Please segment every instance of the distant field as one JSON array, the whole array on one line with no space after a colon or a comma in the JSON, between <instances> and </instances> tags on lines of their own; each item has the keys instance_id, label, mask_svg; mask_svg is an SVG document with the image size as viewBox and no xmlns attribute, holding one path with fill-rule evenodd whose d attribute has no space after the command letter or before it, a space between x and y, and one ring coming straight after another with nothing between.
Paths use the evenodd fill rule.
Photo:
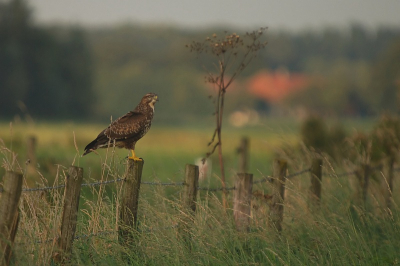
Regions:
<instances>
[{"instance_id":1,"label":"distant field","mask_svg":"<svg viewBox=\"0 0 400 266\"><path fill-rule=\"evenodd\" d=\"M106 125L90 125L67 123L40 123L32 125L22 124L13 124L10 129L10 124L2 123L0 127L0 138L4 140L5 146L18 154L18 160L22 165L25 161L26 145L28 136L37 136L37 154L39 166L46 169L51 168L51 164L60 164L66 166L71 165L75 158L75 165L79 165L86 169L90 168L99 170L100 161L113 154L113 150L108 151L104 149L81 158L79 156L74 144L75 142L80 155L86 144L93 140ZM155 174L158 179L162 180L183 178L180 175L186 163L194 163L196 159L202 158L209 149L207 145L211 138L213 131L212 127L170 127L154 125L149 132L136 146L137 155L145 159L144 179L153 179ZM242 136L246 136L250 138L251 147L250 166L253 172L269 169L271 158L275 150L284 144L293 144L298 141L297 126L293 124L274 121L276 126L266 125L266 124L244 129L230 128L223 129L223 146L228 172L236 171L238 158L236 151ZM129 152L123 149L116 149L115 156L122 162ZM213 170L219 175L215 161ZM212 156L212 161L218 156Z\"/></svg>"},{"instance_id":2,"label":"distant field","mask_svg":"<svg viewBox=\"0 0 400 266\"><path fill-rule=\"evenodd\" d=\"M100 150L96 153L92 153L84 157L80 157L86 144L93 140L107 124L79 124L70 122L58 123L37 123L33 124L21 123L10 124L3 122L0 126L0 137L6 147L18 154L19 164L24 165L26 158L26 145L28 136L37 136L37 147L38 169L51 183L58 164L67 167L73 163L85 168L85 178L96 179L100 176L100 165L107 158L114 157L116 167L123 167L124 159L128 154L128 150L120 149ZM145 165L143 179L148 180L156 179L160 181L171 180L178 181L182 179L184 166L188 163L193 163L198 159L203 157L209 150L207 145L211 138L213 131L212 125L207 126L193 125L173 127L154 124L149 132L136 146L137 155L145 159ZM250 156L249 171L257 177L270 174L272 159L275 153L283 147L292 146L299 143L300 122L293 119L268 118L258 125L245 128L233 128L227 124L223 129L223 148L228 177L235 173L238 166L238 156L236 151L241 137L245 136L250 139ZM356 130L368 131L372 126L374 120L346 120L341 122L350 134ZM216 153L210 158L213 162L213 174L220 176ZM330 121L329 124L335 124L339 121Z\"/></svg>"}]
</instances>

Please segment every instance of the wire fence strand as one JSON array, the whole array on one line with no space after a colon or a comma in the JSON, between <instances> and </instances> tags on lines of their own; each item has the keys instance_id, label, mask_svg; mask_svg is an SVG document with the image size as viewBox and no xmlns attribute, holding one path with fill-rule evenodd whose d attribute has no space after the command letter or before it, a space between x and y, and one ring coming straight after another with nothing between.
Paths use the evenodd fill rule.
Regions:
<instances>
[{"instance_id":1,"label":"wire fence strand","mask_svg":"<svg viewBox=\"0 0 400 266\"><path fill-rule=\"evenodd\" d=\"M115 183L125 181L125 178L117 178L119 179L104 181L89 183L81 184L81 187L90 187L103 185Z\"/></svg>"},{"instance_id":2,"label":"wire fence strand","mask_svg":"<svg viewBox=\"0 0 400 266\"><path fill-rule=\"evenodd\" d=\"M358 172L356 171L349 171L351 172L338 173L340 174L332 173L323 173L322 176L331 177L336 177L336 178L348 176L354 175Z\"/></svg>"},{"instance_id":3,"label":"wire fence strand","mask_svg":"<svg viewBox=\"0 0 400 266\"><path fill-rule=\"evenodd\" d=\"M273 177L269 176L267 176L259 180L253 181L253 184L257 184L266 182L266 181L270 183L272 182Z\"/></svg>"},{"instance_id":4,"label":"wire fence strand","mask_svg":"<svg viewBox=\"0 0 400 266\"><path fill-rule=\"evenodd\" d=\"M303 174L311 171L311 168L307 168L307 169L302 170L298 172L291 174L287 176L286 175L286 179L289 179Z\"/></svg>"},{"instance_id":5,"label":"wire fence strand","mask_svg":"<svg viewBox=\"0 0 400 266\"><path fill-rule=\"evenodd\" d=\"M197 187L198 190L207 191L213 192L216 191L222 191L225 189L223 187L213 188L201 187ZM226 191L234 190L237 188L233 187L229 187L225 188Z\"/></svg>"},{"instance_id":6,"label":"wire fence strand","mask_svg":"<svg viewBox=\"0 0 400 266\"><path fill-rule=\"evenodd\" d=\"M34 188L24 188L23 187L22 192L33 192L42 191L53 190L61 188L64 188L65 186L65 184L63 184L61 185L48 187Z\"/></svg>"},{"instance_id":7,"label":"wire fence strand","mask_svg":"<svg viewBox=\"0 0 400 266\"><path fill-rule=\"evenodd\" d=\"M91 187L110 184L125 181L125 178L118 178L118 179L88 183L81 184L81 187ZM23 188L21 192L33 192L53 190L63 188L66 186L63 183L62 185L37 188ZM167 183L159 182L144 181L140 183L144 185L167 186L184 186L186 182L171 182ZM350 172L338 173L340 174L332 173L323 173L322 176L333 177L342 177L354 175L358 172L356 171L348 171ZM287 180L292 178L303 174L311 171L311 167L286 176ZM266 182L272 182L273 177L267 176L259 180L253 181L253 184L258 184ZM198 187L198 190L207 191L223 191L224 189L222 187L214 188ZM378 170L382 170L382 164L371 168L372 171ZM235 187L229 187L224 190L235 190ZM400 167L392 170L396 172L400 171ZM0 187L0 194L4 191L2 187Z\"/></svg>"},{"instance_id":8,"label":"wire fence strand","mask_svg":"<svg viewBox=\"0 0 400 266\"><path fill-rule=\"evenodd\" d=\"M165 186L182 186L186 184L183 182L174 182L168 183L154 182L146 181L142 181L141 184L148 185Z\"/></svg>"}]
</instances>

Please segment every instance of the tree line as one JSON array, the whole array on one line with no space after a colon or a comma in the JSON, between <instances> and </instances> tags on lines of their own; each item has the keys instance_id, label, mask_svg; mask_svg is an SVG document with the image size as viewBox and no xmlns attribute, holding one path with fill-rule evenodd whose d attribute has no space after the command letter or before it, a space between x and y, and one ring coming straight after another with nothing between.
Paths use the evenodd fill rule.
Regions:
<instances>
[{"instance_id":1,"label":"tree line","mask_svg":"<svg viewBox=\"0 0 400 266\"><path fill-rule=\"evenodd\" d=\"M95 93L93 93L93 69L92 56L86 40L84 30L76 28L45 28L34 24L32 12L23 0L14 0L6 2L0 2L0 89L2 97L0 97L0 111L2 118L12 116L17 113L27 113L36 117L51 118L87 116L93 107Z\"/></svg>"},{"instance_id":2,"label":"tree line","mask_svg":"<svg viewBox=\"0 0 400 266\"><path fill-rule=\"evenodd\" d=\"M155 118L169 123L192 120L199 117L212 117L212 104L208 97L213 91L204 81L204 69L196 57L185 49L185 45L204 36L224 32L220 29L188 30L166 27L123 25L105 28L82 28L59 25L49 26L35 24L34 13L24 0L0 1L0 112L2 120L16 114L26 112L37 118L57 119L61 118L109 120L110 116L116 117L133 108L142 95L148 92L157 92L160 97L159 109L164 111ZM359 25L353 25L346 29L327 28L319 31L286 32L269 29L266 34L268 45L251 66L244 71L235 89L226 102L227 112L243 107L265 110L259 100L245 93L246 80L261 69L275 70L284 68L290 72L299 72L311 76L313 81L308 89L299 92L278 104L288 108L302 107L320 113L361 116L374 115L386 110L398 113L399 87L400 28L381 27L373 30ZM246 32L235 32L240 36Z\"/></svg>"}]
</instances>

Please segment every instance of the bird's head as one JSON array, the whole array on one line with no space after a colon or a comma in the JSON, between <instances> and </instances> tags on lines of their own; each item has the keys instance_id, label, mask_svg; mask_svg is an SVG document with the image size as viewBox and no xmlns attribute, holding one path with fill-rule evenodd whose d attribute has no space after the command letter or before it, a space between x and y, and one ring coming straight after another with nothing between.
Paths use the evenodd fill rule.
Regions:
<instances>
[{"instance_id":1,"label":"bird's head","mask_svg":"<svg viewBox=\"0 0 400 266\"><path fill-rule=\"evenodd\" d=\"M154 93L148 93L142 98L141 102L142 104L146 104L149 105L154 111L154 105L158 100L158 95Z\"/></svg>"}]
</instances>

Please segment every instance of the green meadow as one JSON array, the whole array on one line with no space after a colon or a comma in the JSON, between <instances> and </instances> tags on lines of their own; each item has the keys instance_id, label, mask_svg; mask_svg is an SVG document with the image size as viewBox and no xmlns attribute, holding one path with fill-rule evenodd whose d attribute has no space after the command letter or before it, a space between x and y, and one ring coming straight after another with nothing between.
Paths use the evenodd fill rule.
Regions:
<instances>
[{"instance_id":1,"label":"green meadow","mask_svg":"<svg viewBox=\"0 0 400 266\"><path fill-rule=\"evenodd\" d=\"M35 136L37 142L36 146L37 162L36 168L43 173L49 181L53 181L52 175L59 164L65 167L74 165L85 168L85 176L92 179L99 179L101 174L101 164L112 157L117 164L123 165L129 152L123 149L100 149L81 158L84 147L97 136L99 132L108 125L92 124L61 123L13 124L1 123L0 128L0 138L4 141L3 146L17 154L17 160L21 168L25 167L27 148L27 141L30 136ZM212 125L204 126L183 126L170 127L163 125L159 126L153 123L152 128L145 137L136 144L136 154L145 160L145 166L142 179L149 181L182 181L182 174L186 164L192 164L204 157L211 148L208 144L211 139L213 132ZM298 123L294 121L280 121L276 119L271 119L252 127L246 128L239 128L229 127L223 129L223 148L228 174L234 174L238 167L238 155L237 151L242 137L248 137L250 141L250 152L249 161L250 169L256 176L270 170L272 159L275 152L285 145L293 145L299 142ZM217 152L209 158L212 162L213 175L220 175L219 170Z\"/></svg>"},{"instance_id":2,"label":"green meadow","mask_svg":"<svg viewBox=\"0 0 400 266\"><path fill-rule=\"evenodd\" d=\"M308 205L309 174L304 174L288 180L286 184L283 230L280 234L268 227L268 202L261 198L252 198L251 228L249 233L237 232L233 223L232 204L233 191L228 194L228 209L222 207L220 192L200 191L197 200L197 210L188 228L189 239L183 239L178 225L188 219L181 210L180 198L182 187L169 187L142 185L140 193L138 231L133 231L135 244L129 247L119 244L117 233L119 201L122 183L82 189L77 231L71 258L67 264L76 265L396 265L400 263L399 249L400 245L399 198L399 182L396 174L393 192L394 204L390 211L386 208L382 197L383 185L378 181L385 178L384 171L376 173L371 181L366 207L358 205L354 198L354 192L357 188L356 177L351 175L342 177L337 174L354 170L356 166L345 161L337 162L323 155L323 173L322 198L320 209L313 209ZM80 158L84 147L106 126L101 124L59 123L11 124L2 123L0 129L2 166L2 176L5 168L24 171L27 179L26 186L38 187L63 183L67 167L72 164L84 168L84 183L123 177L128 151L124 150L104 149ZM289 167L289 174L308 168L313 155L311 151L305 150L301 153L300 120L270 118L255 126L244 128L233 128L228 125L223 128L223 144L227 173L227 184L232 187L238 166L237 150L241 137L246 136L250 139L249 172L253 173L255 181L272 174L272 160L278 157L287 159ZM161 182L183 182L185 165L203 157L208 150L207 146L213 131L212 127L195 125L171 127L153 124L152 130L136 145L137 155L145 159L142 181ZM21 219L17 235L13 261L14 265L51 265L62 207L62 189L40 193L23 193L20 209ZM367 132L375 125L373 120L341 121L349 135L355 132ZM37 160L34 170L25 164L27 138L33 135L37 138ZM220 187L219 170L216 153L212 157L212 175L199 183L201 187ZM272 192L269 182L253 185L253 190L266 196ZM339 121L329 121L328 125L334 125ZM92 234L96 236L83 237Z\"/></svg>"}]
</instances>

